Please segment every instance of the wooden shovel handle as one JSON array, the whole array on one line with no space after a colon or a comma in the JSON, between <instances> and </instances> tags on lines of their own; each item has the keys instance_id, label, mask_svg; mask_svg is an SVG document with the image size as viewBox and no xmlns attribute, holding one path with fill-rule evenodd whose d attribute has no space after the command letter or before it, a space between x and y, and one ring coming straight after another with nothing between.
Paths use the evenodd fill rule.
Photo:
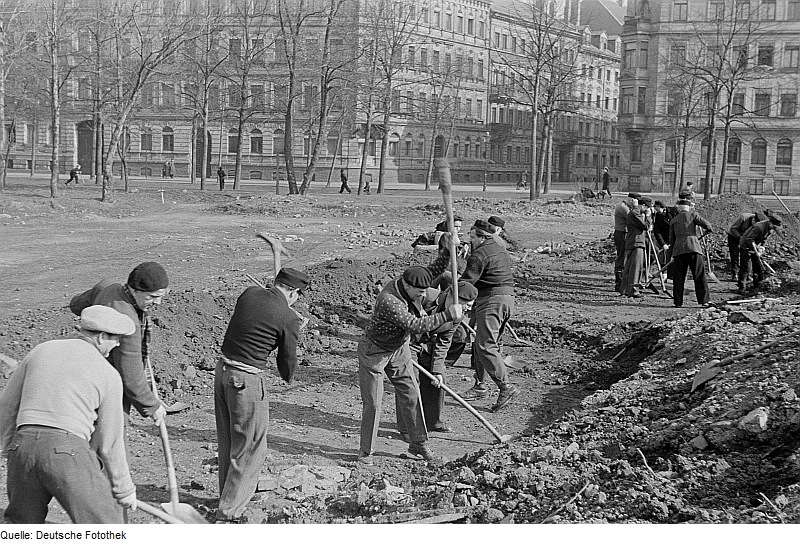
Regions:
<instances>
[{"instance_id":1,"label":"wooden shovel handle","mask_svg":"<svg viewBox=\"0 0 800 544\"><path fill-rule=\"evenodd\" d=\"M712 366L716 367L727 366L738 360L745 358L772 347L791 338L800 334L800 328L798 330L783 336L773 341L758 347L754 348L742 353L727 357L715 365Z\"/></svg>"},{"instance_id":2,"label":"wooden shovel handle","mask_svg":"<svg viewBox=\"0 0 800 544\"><path fill-rule=\"evenodd\" d=\"M168 514L160 509L153 506L148 503L137 500L137 509L141 510L146 513L158 518L162 520L169 524L183 524L185 523L181 520Z\"/></svg>"}]
</instances>

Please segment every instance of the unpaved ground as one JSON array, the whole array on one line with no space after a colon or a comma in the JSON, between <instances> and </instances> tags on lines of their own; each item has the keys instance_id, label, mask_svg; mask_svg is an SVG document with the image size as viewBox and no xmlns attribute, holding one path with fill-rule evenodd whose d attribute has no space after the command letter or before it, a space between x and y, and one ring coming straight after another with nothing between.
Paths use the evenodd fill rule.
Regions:
<instances>
[{"instance_id":1,"label":"unpaved ground","mask_svg":"<svg viewBox=\"0 0 800 544\"><path fill-rule=\"evenodd\" d=\"M532 253L516 264L517 310L511 324L533 347L519 346L508 336L505 351L524 361L512 378L524 390L518 401L496 415L488 411L491 399L475 405L502 432L522 437L508 445L491 448L492 435L454 401L447 404L447 421L457 432L431 436L434 449L454 462L439 468L400 458L405 448L394 429L393 393L388 383L376 467L367 469L355 466L361 406L356 377L355 349L361 331L352 319L357 311L369 312L381 284L412 262L426 262L432 254L410 252L410 240L442 219L442 207L437 193L363 199L329 195L301 199L244 194L237 199L228 195L166 192L164 205L156 191L121 195L114 204L99 203L92 189L73 190L54 208L38 189L14 189L0 196L0 285L0 352L18 359L39 342L70 333L74 321L66 306L69 298L105 276L124 280L132 266L147 259L163 262L171 276L171 293L157 312L154 361L160 390L167 400L188 401L192 409L170 416L169 424L183 502L190 503L212 520L218 492L212 390L214 360L237 296L249 283L246 273L267 281L272 274L270 254L254 234L265 230L283 239L293 258L285 263L308 270L314 284L297 308L311 319L302 341L301 366L291 386L274 379L271 394L270 456L261 474L267 498L247 509L251 522L399 521L453 511L471 521L543 521L583 490L554 521L750 521L762 505L754 484L749 487L747 518L735 519L737 508L721 504L749 475L747 462L716 495L717 503L694 504L689 496L707 489L684 477L694 469L702 481L709 469L697 463L684 446L703 430L684 425L683 412L704 406L706 390L688 396L687 379L702 361L699 352L709 334L740 335L722 315L698 314L690 287L685 308L674 310L669 299L649 295L639 302L618 297L612 288L609 241L611 205L546 204L459 197L455 206L467 223L498 212L526 250L553 243L556 251L549 254ZM168 499L158 431L136 416L130 436L131 463L140 498L155 503ZM790 443L768 475L781 481L763 489L771 492L798 480ZM472 385L467 355L448 374L449 385L460 392ZM800 379L788 369L773 393L790 405L795 401L788 392ZM754 341L779 333L766 322L748 333ZM731 299L732 283L712 285L714 300ZM781 406L784 433L793 430L793 407ZM0 508L5 502L5 469L0 470ZM68 520L55 503L48 520ZM648 471L638 454L661 464ZM676 471L674 455L692 459ZM793 306L781 302L779 312L792 317ZM732 436L727 443L748 444L747 437ZM786 441L780 433L762 448ZM151 523L145 515L136 513L133 522ZM755 521L777 519L774 510ZM758 394L750 391L747 402L757 404ZM781 329L800 324L793 316ZM776 308L753 308L771 315ZM667 337L677 327L686 334ZM791 494L781 506L789 511Z\"/></svg>"}]
</instances>

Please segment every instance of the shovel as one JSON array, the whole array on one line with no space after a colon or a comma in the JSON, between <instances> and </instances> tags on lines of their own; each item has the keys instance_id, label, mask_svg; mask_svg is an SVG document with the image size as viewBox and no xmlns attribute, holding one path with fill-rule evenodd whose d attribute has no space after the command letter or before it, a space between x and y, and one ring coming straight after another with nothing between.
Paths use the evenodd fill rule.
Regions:
<instances>
[{"instance_id":1,"label":"shovel","mask_svg":"<svg viewBox=\"0 0 800 544\"><path fill-rule=\"evenodd\" d=\"M169 524L183 524L185 523L181 520L168 514L161 510L145 502L139 501L137 499L137 509L142 511L164 521Z\"/></svg>"},{"instance_id":2,"label":"shovel","mask_svg":"<svg viewBox=\"0 0 800 544\"><path fill-rule=\"evenodd\" d=\"M179 495L174 463L169 441L166 424L162 417L159 427L166 462L168 479L168 485L170 493L170 503L161 503L161 506L166 513L180 520L184 523L195 524L208 524L207 520L189 504L179 502ZM157 399L159 398L155 383L153 369L148 355L146 361L150 375L154 393Z\"/></svg>"},{"instance_id":3,"label":"shovel","mask_svg":"<svg viewBox=\"0 0 800 544\"><path fill-rule=\"evenodd\" d=\"M494 426L493 426L479 413L474 408L451 389L440 381L440 387L475 416L495 437L499 443L504 443L512 439L512 435L501 435ZM415 361L412 361L414 366L423 374L432 380L437 379L437 378Z\"/></svg>"},{"instance_id":4,"label":"shovel","mask_svg":"<svg viewBox=\"0 0 800 544\"><path fill-rule=\"evenodd\" d=\"M720 283L720 281L713 271L712 269L712 265L710 260L710 256L707 243L704 242L701 237L700 242L704 249L708 271L707 273L709 278L716 283Z\"/></svg>"},{"instance_id":5,"label":"shovel","mask_svg":"<svg viewBox=\"0 0 800 544\"><path fill-rule=\"evenodd\" d=\"M756 348L751 349L745 352L728 357L719 361L713 361L706 363L694 377L691 390L693 392L702 385L717 376L721 371L721 367L727 366L739 360L750 356L762 351L770 348L795 336L800 335L800 330L781 337L771 342Z\"/></svg>"}]
</instances>

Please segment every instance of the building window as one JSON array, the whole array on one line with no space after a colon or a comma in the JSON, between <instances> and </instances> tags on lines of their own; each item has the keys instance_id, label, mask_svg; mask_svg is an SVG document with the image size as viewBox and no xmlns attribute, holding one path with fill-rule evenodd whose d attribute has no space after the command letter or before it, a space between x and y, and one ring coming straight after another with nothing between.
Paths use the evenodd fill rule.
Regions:
<instances>
[{"instance_id":1,"label":"building window","mask_svg":"<svg viewBox=\"0 0 800 544\"><path fill-rule=\"evenodd\" d=\"M273 133L273 153L275 154L284 153L284 131L280 129L276 129Z\"/></svg>"},{"instance_id":2,"label":"building window","mask_svg":"<svg viewBox=\"0 0 800 544\"><path fill-rule=\"evenodd\" d=\"M755 93L754 109L753 114L760 116L768 117L770 113L771 94L767 93Z\"/></svg>"},{"instance_id":3,"label":"building window","mask_svg":"<svg viewBox=\"0 0 800 544\"><path fill-rule=\"evenodd\" d=\"M167 126L162 128L162 151L167 152L174 152L174 133L172 128Z\"/></svg>"},{"instance_id":4,"label":"building window","mask_svg":"<svg viewBox=\"0 0 800 544\"><path fill-rule=\"evenodd\" d=\"M737 179L725 178L723 186L723 193L733 193L738 192L739 179Z\"/></svg>"},{"instance_id":5,"label":"building window","mask_svg":"<svg viewBox=\"0 0 800 544\"><path fill-rule=\"evenodd\" d=\"M140 137L140 151L152 151L152 131L148 128L143 128Z\"/></svg>"},{"instance_id":6,"label":"building window","mask_svg":"<svg viewBox=\"0 0 800 544\"><path fill-rule=\"evenodd\" d=\"M708 138L706 137L701 141L701 145L700 164L707 164L708 146ZM712 164L716 164L716 158L717 142L715 139L714 142L712 152Z\"/></svg>"},{"instance_id":7,"label":"building window","mask_svg":"<svg viewBox=\"0 0 800 544\"><path fill-rule=\"evenodd\" d=\"M631 162L642 162L642 145L640 141L632 141L630 149Z\"/></svg>"},{"instance_id":8,"label":"building window","mask_svg":"<svg viewBox=\"0 0 800 544\"><path fill-rule=\"evenodd\" d=\"M646 110L646 97L647 87L638 87L637 114L645 114Z\"/></svg>"},{"instance_id":9,"label":"building window","mask_svg":"<svg viewBox=\"0 0 800 544\"><path fill-rule=\"evenodd\" d=\"M259 155L263 153L263 137L262 132L258 129L253 129L250 133L250 153Z\"/></svg>"},{"instance_id":10,"label":"building window","mask_svg":"<svg viewBox=\"0 0 800 544\"><path fill-rule=\"evenodd\" d=\"M744 93L737 93L733 95L732 107L732 111L733 115L743 115L745 111L744 105L745 97Z\"/></svg>"},{"instance_id":11,"label":"building window","mask_svg":"<svg viewBox=\"0 0 800 544\"><path fill-rule=\"evenodd\" d=\"M766 165L767 144L765 140L761 139L753 141L751 148L751 161L750 161L752 165Z\"/></svg>"},{"instance_id":12,"label":"building window","mask_svg":"<svg viewBox=\"0 0 800 544\"><path fill-rule=\"evenodd\" d=\"M229 52L231 60L238 60L241 56L241 47L242 43L241 39L235 38L229 39Z\"/></svg>"},{"instance_id":13,"label":"building window","mask_svg":"<svg viewBox=\"0 0 800 544\"><path fill-rule=\"evenodd\" d=\"M477 119L479 120L483 120L483 100L478 99L480 100L476 100Z\"/></svg>"},{"instance_id":14,"label":"building window","mask_svg":"<svg viewBox=\"0 0 800 544\"><path fill-rule=\"evenodd\" d=\"M634 43L625 44L625 49L623 57L623 68L631 69L635 67L635 63L636 47ZM584 73L585 71L585 64L584 66Z\"/></svg>"},{"instance_id":15,"label":"building window","mask_svg":"<svg viewBox=\"0 0 800 544\"><path fill-rule=\"evenodd\" d=\"M483 21L479 21L478 24L478 37L480 38L484 38L485 34L485 22Z\"/></svg>"},{"instance_id":16,"label":"building window","mask_svg":"<svg viewBox=\"0 0 800 544\"><path fill-rule=\"evenodd\" d=\"M728 163L734 165L739 165L741 162L741 141L737 138L733 138L729 141L728 150Z\"/></svg>"},{"instance_id":17,"label":"building window","mask_svg":"<svg viewBox=\"0 0 800 544\"><path fill-rule=\"evenodd\" d=\"M688 0L676 0L673 5L673 21L687 21L688 15Z\"/></svg>"},{"instance_id":18,"label":"building window","mask_svg":"<svg viewBox=\"0 0 800 544\"><path fill-rule=\"evenodd\" d=\"M228 133L228 153L233 154L238 153L239 145L239 134L237 128L231 128Z\"/></svg>"},{"instance_id":19,"label":"building window","mask_svg":"<svg viewBox=\"0 0 800 544\"><path fill-rule=\"evenodd\" d=\"M668 140L665 144L665 163L675 163L677 155L677 140Z\"/></svg>"},{"instance_id":20,"label":"building window","mask_svg":"<svg viewBox=\"0 0 800 544\"><path fill-rule=\"evenodd\" d=\"M750 0L736 0L736 5L737 17L739 21L746 20L750 18Z\"/></svg>"},{"instance_id":21,"label":"building window","mask_svg":"<svg viewBox=\"0 0 800 544\"><path fill-rule=\"evenodd\" d=\"M794 21L800 21L800 0L789 0L787 7L787 20Z\"/></svg>"},{"instance_id":22,"label":"building window","mask_svg":"<svg viewBox=\"0 0 800 544\"><path fill-rule=\"evenodd\" d=\"M639 69L647 69L648 65L648 50L649 46L648 42L643 42L641 46L639 53Z\"/></svg>"},{"instance_id":23,"label":"building window","mask_svg":"<svg viewBox=\"0 0 800 544\"><path fill-rule=\"evenodd\" d=\"M797 94L782 94L781 97L781 117L795 117L797 110Z\"/></svg>"},{"instance_id":24,"label":"building window","mask_svg":"<svg viewBox=\"0 0 800 544\"><path fill-rule=\"evenodd\" d=\"M785 68L796 69L800 68L800 47L794 46L787 46L786 48L785 63L784 61Z\"/></svg>"},{"instance_id":25,"label":"building window","mask_svg":"<svg viewBox=\"0 0 800 544\"><path fill-rule=\"evenodd\" d=\"M760 46L758 50L758 65L763 66L773 66L773 62L774 50L773 46Z\"/></svg>"},{"instance_id":26,"label":"building window","mask_svg":"<svg viewBox=\"0 0 800 544\"><path fill-rule=\"evenodd\" d=\"M790 187L790 180L786 179L782 179L780 180L774 180L773 187L776 193L780 196L788 196Z\"/></svg>"},{"instance_id":27,"label":"building window","mask_svg":"<svg viewBox=\"0 0 800 544\"><path fill-rule=\"evenodd\" d=\"M788 139L780 139L777 144L776 165L787 166L791 166L792 162L793 142Z\"/></svg>"},{"instance_id":28,"label":"building window","mask_svg":"<svg viewBox=\"0 0 800 544\"><path fill-rule=\"evenodd\" d=\"M709 12L708 16L710 21L723 21L725 12L725 4L723 1L716 0L709 2Z\"/></svg>"},{"instance_id":29,"label":"building window","mask_svg":"<svg viewBox=\"0 0 800 544\"><path fill-rule=\"evenodd\" d=\"M776 17L776 0L761 0L761 20L774 21Z\"/></svg>"},{"instance_id":30,"label":"building window","mask_svg":"<svg viewBox=\"0 0 800 544\"><path fill-rule=\"evenodd\" d=\"M622 114L633 114L635 110L634 92L633 88L622 88Z\"/></svg>"},{"instance_id":31,"label":"building window","mask_svg":"<svg viewBox=\"0 0 800 544\"><path fill-rule=\"evenodd\" d=\"M637 191L641 190L641 183L640 176L629 176L629 189L632 191Z\"/></svg>"},{"instance_id":32,"label":"building window","mask_svg":"<svg viewBox=\"0 0 800 544\"><path fill-rule=\"evenodd\" d=\"M467 21L467 34L470 35L474 35L474 19L470 18Z\"/></svg>"},{"instance_id":33,"label":"building window","mask_svg":"<svg viewBox=\"0 0 800 544\"><path fill-rule=\"evenodd\" d=\"M685 66L686 62L686 45L675 45L670 48L670 58L671 62L674 66L679 67Z\"/></svg>"},{"instance_id":34,"label":"building window","mask_svg":"<svg viewBox=\"0 0 800 544\"><path fill-rule=\"evenodd\" d=\"M763 187L764 183L763 177L762 179L749 179L748 188L748 194L753 195L762 195L764 191Z\"/></svg>"}]
</instances>

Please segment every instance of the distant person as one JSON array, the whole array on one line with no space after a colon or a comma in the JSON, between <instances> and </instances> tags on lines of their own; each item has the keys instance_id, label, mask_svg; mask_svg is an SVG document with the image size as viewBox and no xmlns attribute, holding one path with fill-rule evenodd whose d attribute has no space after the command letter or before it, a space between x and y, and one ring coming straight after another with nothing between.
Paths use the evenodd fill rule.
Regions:
<instances>
[{"instance_id":1,"label":"distant person","mask_svg":"<svg viewBox=\"0 0 800 544\"><path fill-rule=\"evenodd\" d=\"M174 178L174 161L170 159L167 163L167 174L170 179Z\"/></svg>"},{"instance_id":2,"label":"distant person","mask_svg":"<svg viewBox=\"0 0 800 544\"><path fill-rule=\"evenodd\" d=\"M124 524L122 507L135 510L137 503L136 491L126 459L122 402L123 386L120 376L105 358L126 337L133 334L137 328L131 318L109 307L93 305L84 309L81 314L78 338L47 341L34 347L12 374L0 398L0 446L7 457L7 490L9 502L4 514L6 521L15 524L45 524L49 504L55 497L74 523L87 524Z\"/></svg>"},{"instance_id":3,"label":"distant person","mask_svg":"<svg viewBox=\"0 0 800 544\"><path fill-rule=\"evenodd\" d=\"M65 183L66 187L70 185L70 183L74 181L77 186L80 182L79 177L81 173L81 164L76 164L70 171L70 177Z\"/></svg>"},{"instance_id":4,"label":"distant person","mask_svg":"<svg viewBox=\"0 0 800 544\"><path fill-rule=\"evenodd\" d=\"M165 178L168 176L169 162L165 160L162 166L162 177Z\"/></svg>"},{"instance_id":5,"label":"distant person","mask_svg":"<svg viewBox=\"0 0 800 544\"><path fill-rule=\"evenodd\" d=\"M605 167L602 177L602 189L601 194L607 194L610 198L612 195L610 188L610 175L607 167Z\"/></svg>"},{"instance_id":6,"label":"distant person","mask_svg":"<svg viewBox=\"0 0 800 544\"><path fill-rule=\"evenodd\" d=\"M219 183L219 189L220 191L224 190L225 184L226 173L222 166L220 165L217 171L217 175Z\"/></svg>"},{"instance_id":7,"label":"distant person","mask_svg":"<svg viewBox=\"0 0 800 544\"><path fill-rule=\"evenodd\" d=\"M345 170L340 170L340 180L341 184L340 187L339 194L343 194L345 190L350 194L352 193L351 188L349 187L347 174Z\"/></svg>"},{"instance_id":8,"label":"distant person","mask_svg":"<svg viewBox=\"0 0 800 544\"><path fill-rule=\"evenodd\" d=\"M370 178L367 178L365 182L363 190L366 195L370 195Z\"/></svg>"}]
</instances>

